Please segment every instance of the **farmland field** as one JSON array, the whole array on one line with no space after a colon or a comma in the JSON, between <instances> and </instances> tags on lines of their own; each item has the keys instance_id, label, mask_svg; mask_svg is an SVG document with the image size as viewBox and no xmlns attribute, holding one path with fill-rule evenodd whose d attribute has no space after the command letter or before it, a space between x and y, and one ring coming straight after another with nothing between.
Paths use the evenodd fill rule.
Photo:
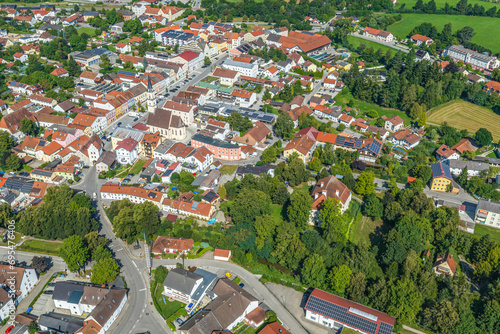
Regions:
<instances>
[{"instance_id":1,"label":"farmland field","mask_svg":"<svg viewBox=\"0 0 500 334\"><path fill-rule=\"evenodd\" d=\"M461 100L455 100L433 109L428 112L428 123L440 124L446 121L450 125L459 129L467 129L469 132L474 133L481 127L487 128L492 134L495 140L500 140L500 115L495 114L492 110Z\"/></svg>"},{"instance_id":2,"label":"farmland field","mask_svg":"<svg viewBox=\"0 0 500 334\"><path fill-rule=\"evenodd\" d=\"M392 50L395 54L398 50L385 45L367 40L357 37L350 35L348 36L347 37L349 42L356 48L361 44L364 43L367 47L371 47L373 48L375 52L379 49L380 49L385 52L388 50Z\"/></svg>"},{"instance_id":3,"label":"farmland field","mask_svg":"<svg viewBox=\"0 0 500 334\"><path fill-rule=\"evenodd\" d=\"M500 8L500 4L485 1L477 0L468 0L468 4L471 4L473 7L476 3L477 4L484 7L487 10L492 7L495 7ZM400 8L404 3L406 9L411 9L416 4L417 0L397 0L396 8ZM436 6L439 9L444 7L446 2L452 7L456 7L456 4L460 1L458 0L435 0ZM427 3L431 0L423 0L424 3Z\"/></svg>"},{"instance_id":4,"label":"farmland field","mask_svg":"<svg viewBox=\"0 0 500 334\"><path fill-rule=\"evenodd\" d=\"M500 52L500 34L491 33L494 31L500 31L500 18L464 16L460 15L439 15L417 14L402 14L402 20L387 27L387 30L391 32L398 38L406 38L413 29L423 23L432 23L440 33L446 23L452 23L452 29L453 33L466 26L473 27L476 34L471 41L475 43L490 49L495 53Z\"/></svg>"}]
</instances>

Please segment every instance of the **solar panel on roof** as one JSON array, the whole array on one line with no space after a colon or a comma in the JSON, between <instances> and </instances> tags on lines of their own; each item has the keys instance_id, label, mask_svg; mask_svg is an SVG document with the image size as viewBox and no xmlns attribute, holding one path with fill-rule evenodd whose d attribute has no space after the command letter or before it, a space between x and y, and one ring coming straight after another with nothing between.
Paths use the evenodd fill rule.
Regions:
<instances>
[{"instance_id":1,"label":"solar panel on roof","mask_svg":"<svg viewBox=\"0 0 500 334\"><path fill-rule=\"evenodd\" d=\"M378 334L391 334L392 332L393 326L382 321L379 329Z\"/></svg>"},{"instance_id":2,"label":"solar panel on roof","mask_svg":"<svg viewBox=\"0 0 500 334\"><path fill-rule=\"evenodd\" d=\"M377 323L360 317L353 314L348 313L346 308L340 306L326 301L313 296L308 299L307 308L313 312L320 314L332 319L343 323L347 325L352 327L357 328L365 332L374 334L377 333Z\"/></svg>"}]
</instances>

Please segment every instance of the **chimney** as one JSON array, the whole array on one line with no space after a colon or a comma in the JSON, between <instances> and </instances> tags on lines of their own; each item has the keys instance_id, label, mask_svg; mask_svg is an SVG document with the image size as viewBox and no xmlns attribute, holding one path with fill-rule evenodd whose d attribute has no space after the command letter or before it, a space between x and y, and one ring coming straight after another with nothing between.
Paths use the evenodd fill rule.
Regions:
<instances>
[{"instance_id":1,"label":"chimney","mask_svg":"<svg viewBox=\"0 0 500 334\"><path fill-rule=\"evenodd\" d=\"M326 198L327 195L327 191L325 190L323 190L322 193Z\"/></svg>"},{"instance_id":2,"label":"chimney","mask_svg":"<svg viewBox=\"0 0 500 334\"><path fill-rule=\"evenodd\" d=\"M315 193L314 198L317 199L319 195L317 194L319 193Z\"/></svg>"},{"instance_id":3,"label":"chimney","mask_svg":"<svg viewBox=\"0 0 500 334\"><path fill-rule=\"evenodd\" d=\"M324 184L323 180L320 184L321 189L323 186L324 188Z\"/></svg>"},{"instance_id":4,"label":"chimney","mask_svg":"<svg viewBox=\"0 0 500 334\"><path fill-rule=\"evenodd\" d=\"M338 198L340 193L339 191L338 188L336 191L335 189L335 193Z\"/></svg>"}]
</instances>

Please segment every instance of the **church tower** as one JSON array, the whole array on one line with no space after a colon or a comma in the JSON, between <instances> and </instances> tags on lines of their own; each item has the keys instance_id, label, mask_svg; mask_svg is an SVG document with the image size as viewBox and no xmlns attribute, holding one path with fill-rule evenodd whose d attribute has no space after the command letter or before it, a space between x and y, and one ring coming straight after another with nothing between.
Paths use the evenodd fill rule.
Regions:
<instances>
[{"instance_id":1,"label":"church tower","mask_svg":"<svg viewBox=\"0 0 500 334\"><path fill-rule=\"evenodd\" d=\"M148 76L148 85L147 90L148 88L147 95L147 104L148 112L150 113L154 113L156 109L157 106L155 93L152 86L151 78L152 77Z\"/></svg>"}]
</instances>

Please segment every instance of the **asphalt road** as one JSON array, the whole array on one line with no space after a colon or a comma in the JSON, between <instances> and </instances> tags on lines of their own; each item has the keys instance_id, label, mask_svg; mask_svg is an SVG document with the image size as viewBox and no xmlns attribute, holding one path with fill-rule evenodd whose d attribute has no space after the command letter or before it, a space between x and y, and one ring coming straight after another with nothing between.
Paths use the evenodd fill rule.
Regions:
<instances>
[{"instance_id":1,"label":"asphalt road","mask_svg":"<svg viewBox=\"0 0 500 334\"><path fill-rule=\"evenodd\" d=\"M285 327L295 334L307 334L306 330L301 325L291 313L285 308L268 288L260 282L256 276L243 268L233 263L213 260L201 259L185 259L185 266L194 266L206 269L210 271L215 271L220 270L227 271L241 278L245 282L245 286L249 291L251 293L270 308L275 311L278 317L282 322ZM154 259L153 262L153 267L163 265L176 265L180 260Z\"/></svg>"},{"instance_id":2,"label":"asphalt road","mask_svg":"<svg viewBox=\"0 0 500 334\"><path fill-rule=\"evenodd\" d=\"M164 321L151 304L150 298L148 277L145 259L135 259L128 253L124 242L119 239L115 238L111 224L103 212L102 204L98 195L98 214L97 218L101 225L100 234L106 236L110 241L109 247L115 253L115 258L121 265L121 275L124 277L129 289L127 305L117 320L110 329L110 333L130 334L141 333L148 331L152 333L158 333L171 332ZM101 185L106 181L97 179L95 166L90 168L84 182L73 188L83 190L89 195L97 193Z\"/></svg>"},{"instance_id":3,"label":"asphalt road","mask_svg":"<svg viewBox=\"0 0 500 334\"><path fill-rule=\"evenodd\" d=\"M358 33L353 33L352 35L359 38L365 39L365 40L377 43L399 50L403 52L408 53L410 50L407 46L399 44L395 44L395 42L385 42L364 36Z\"/></svg>"}]
</instances>

